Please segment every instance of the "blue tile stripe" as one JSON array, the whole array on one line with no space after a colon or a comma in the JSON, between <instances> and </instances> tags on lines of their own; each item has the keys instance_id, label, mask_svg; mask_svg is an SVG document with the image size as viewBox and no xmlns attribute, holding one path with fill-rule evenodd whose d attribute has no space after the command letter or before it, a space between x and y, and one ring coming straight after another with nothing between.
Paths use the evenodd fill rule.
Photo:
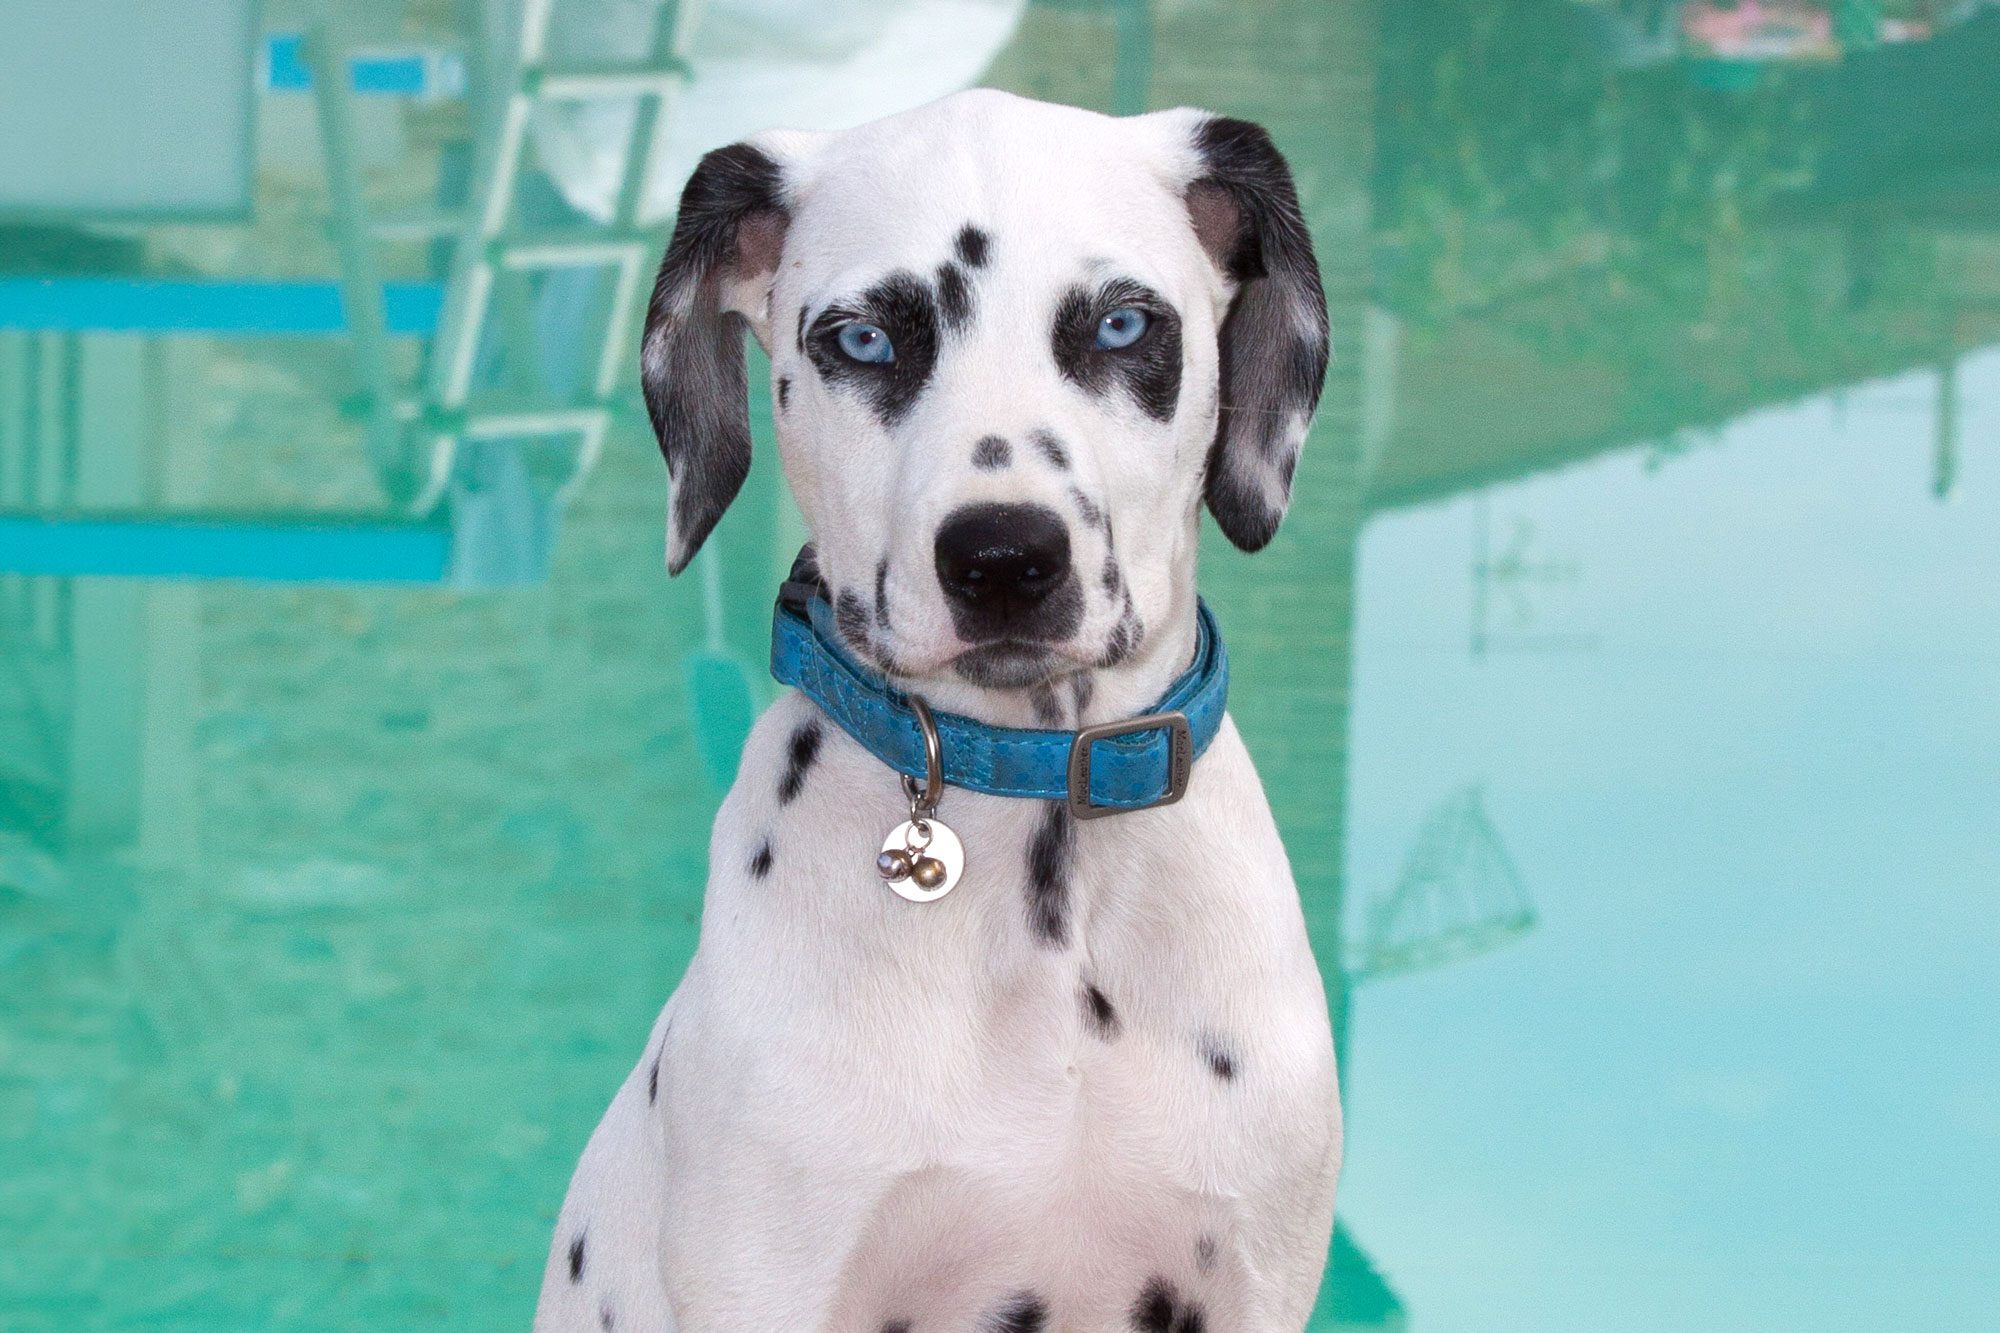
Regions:
<instances>
[{"instance_id":1,"label":"blue tile stripe","mask_svg":"<svg viewBox=\"0 0 2000 1333\"><path fill-rule=\"evenodd\" d=\"M401 523L317 515L57 515L0 513L0 571L18 574L147 578L232 579L267 582L438 583L446 576L451 546L450 529L440 524Z\"/></svg>"},{"instance_id":2,"label":"blue tile stripe","mask_svg":"<svg viewBox=\"0 0 2000 1333\"><path fill-rule=\"evenodd\" d=\"M0 277L0 328L63 332L101 332L243 336L326 336L344 334L348 328L339 284L329 281L259 280L198 280L110 277ZM428 336L435 331L445 295L442 284L401 282L382 285L388 331L395 336Z\"/></svg>"},{"instance_id":3,"label":"blue tile stripe","mask_svg":"<svg viewBox=\"0 0 2000 1333\"><path fill-rule=\"evenodd\" d=\"M419 97L453 95L462 91L462 79L452 78L454 58L441 53L381 52L351 55L349 65L352 90L358 95ZM266 46L266 87L275 92L305 92L312 87L312 73L303 55L304 35L297 33L271 35Z\"/></svg>"}]
</instances>

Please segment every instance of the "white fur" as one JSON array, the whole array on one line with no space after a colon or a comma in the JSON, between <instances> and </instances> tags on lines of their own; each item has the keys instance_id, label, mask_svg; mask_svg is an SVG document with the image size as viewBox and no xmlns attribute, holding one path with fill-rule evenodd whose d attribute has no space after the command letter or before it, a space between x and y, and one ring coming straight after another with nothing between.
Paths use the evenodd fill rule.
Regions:
<instances>
[{"instance_id":1,"label":"white fur","mask_svg":"<svg viewBox=\"0 0 2000 1333\"><path fill-rule=\"evenodd\" d=\"M1046 804L949 790L940 814L964 839L968 869L951 895L922 906L894 897L874 874L874 852L906 811L895 775L829 722L795 800L778 795L794 733L819 710L790 694L759 721L714 828L699 951L581 1160L558 1222L535 1325L543 1329L780 1330L876 1333L902 1319L913 1333L986 1328L1017 1294L1033 1293L1052 1331L1131 1329L1141 1291L1158 1278L1205 1315L1205 1330L1299 1330L1315 1297L1329 1237L1341 1130L1327 1008L1288 864L1248 753L1227 721L1177 805L1076 824L1061 944L1030 930L1027 857ZM773 280L731 293L791 387L779 448L830 585L872 595L877 561L889 559L887 648L935 706L1010 725L1036 725L1025 691L984 688L951 674L960 642L932 569L931 542L944 514L974 500L1035 501L1069 514L1073 484L1110 514L1118 559L1145 633L1134 655L1093 679L1081 720L1067 678L1055 692L1065 725L1130 717L1158 697L1191 656L1200 470L1216 425L1216 332L1232 292L1196 240L1180 195L1191 173L1185 111L1123 121L977 92L836 136L768 135L755 142L786 165L791 224ZM946 343L927 391L906 417L888 429L816 375L795 348L795 317L899 267L931 273L968 221L992 237L969 330ZM1099 261L1149 284L1180 310L1184 353L1180 410L1161 424L1116 395L1091 396L1059 377L1048 353L1051 296ZM1096 578L1108 539L1084 523L1070 524L1087 601L1066 670L1085 671L1122 611ZM973 441L991 433L1013 442L1014 466L982 472L967 463ZM1060 435L1073 459L1066 474L1038 463L1024 437L1039 427ZM1097 1029L1082 998L1090 983L1116 1008L1116 1036ZM760 879L748 867L768 839L773 869ZM1220 1078L1207 1052L1226 1050L1234 1077ZM585 1263L572 1282L569 1249L581 1234Z\"/></svg>"}]
</instances>

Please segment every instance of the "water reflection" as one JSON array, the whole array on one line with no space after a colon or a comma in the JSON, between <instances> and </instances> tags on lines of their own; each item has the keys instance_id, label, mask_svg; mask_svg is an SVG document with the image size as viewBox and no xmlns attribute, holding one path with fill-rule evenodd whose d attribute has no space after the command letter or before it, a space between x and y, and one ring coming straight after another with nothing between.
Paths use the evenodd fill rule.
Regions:
<instances>
[{"instance_id":1,"label":"water reflection","mask_svg":"<svg viewBox=\"0 0 2000 1333\"><path fill-rule=\"evenodd\" d=\"M1526 2L1181 4L929 0L868 4L426 3L280 7L161 46L153 83L183 143L154 149L153 197L78 200L100 123L76 115L88 81L0 79L0 118L64 148L1 170L0 519L0 1022L0 1322L18 1326L518 1323L573 1151L692 947L710 813L762 703L769 595L802 535L775 470L761 393L752 480L688 578L668 589L659 565L662 478L628 378L632 315L664 207L699 151L769 124L848 125L973 81L1107 109L1198 103L1265 121L1294 160L1326 268L1337 358L1287 529L1264 557L1208 550L1204 578L1236 657L1235 711L1272 789L1340 1016L1353 1132L1341 1230L1318 1327L1820 1329L1926 1313L1949 1327L2000 1301L1991 1274L1953 1257L1995 1248L1993 1087L1943 1036L1996 1007L1982 955L2000 933L1976 876L1996 788L1968 759L1994 745L1991 443L2000 422L1999 12L1988 7ZM76 31L31 9L7 60L74 69ZM1868 1219L1836 1234L1791 1197L1818 1202ZM1865 1152L1893 1168L1820 1197Z\"/></svg>"}]
</instances>

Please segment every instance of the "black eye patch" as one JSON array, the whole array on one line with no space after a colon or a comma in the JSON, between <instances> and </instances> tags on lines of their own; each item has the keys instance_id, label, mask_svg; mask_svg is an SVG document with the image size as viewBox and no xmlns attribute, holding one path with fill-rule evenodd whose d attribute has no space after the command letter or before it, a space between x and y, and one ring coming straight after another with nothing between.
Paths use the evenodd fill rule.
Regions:
<instances>
[{"instance_id":1,"label":"black eye patch","mask_svg":"<svg viewBox=\"0 0 2000 1333\"><path fill-rule=\"evenodd\" d=\"M1173 417L1179 396L1182 370L1180 321L1174 308L1153 290L1131 279L1116 278L1093 287L1073 286L1058 300L1052 328L1052 348L1058 368L1067 379L1095 395L1121 390L1151 418L1165 423ZM1097 346L1098 323L1109 313L1127 307L1139 309L1148 316L1148 328L1135 344L1111 351Z\"/></svg>"},{"instance_id":2,"label":"black eye patch","mask_svg":"<svg viewBox=\"0 0 2000 1333\"><path fill-rule=\"evenodd\" d=\"M862 395L882 425L892 424L907 412L930 380L938 350L939 314L936 296L929 285L913 274L898 270L853 299L833 302L811 321L804 338L807 357L824 380ZM878 326L888 334L894 358L882 363L860 363L844 355L837 344L841 327L854 321Z\"/></svg>"}]
</instances>

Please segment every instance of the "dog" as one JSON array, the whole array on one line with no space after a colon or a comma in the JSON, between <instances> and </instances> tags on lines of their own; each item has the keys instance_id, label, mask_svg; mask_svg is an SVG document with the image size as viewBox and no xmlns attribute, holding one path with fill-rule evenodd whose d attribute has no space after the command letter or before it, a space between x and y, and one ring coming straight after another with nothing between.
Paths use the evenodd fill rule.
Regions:
<instances>
[{"instance_id":1,"label":"dog","mask_svg":"<svg viewBox=\"0 0 2000 1333\"><path fill-rule=\"evenodd\" d=\"M963 882L935 902L899 897L878 873L884 833L920 811L892 768L804 691L782 696L756 723L714 827L698 951L580 1159L560 1213L536 1313L537 1329L870 1333L1299 1330L1310 1315L1328 1249L1342 1134L1328 1008L1284 850L1245 745L1217 706L1214 740L1162 801L1096 818L1087 770L1083 805L946 787L933 812L963 843ZM778 453L813 542L795 579L820 589L819 624L858 673L927 702L955 737L986 727L1066 733L1143 715L1198 658L1207 622L1194 591L1200 508L1246 551L1275 535L1328 360L1326 301L1289 167L1258 126L1189 109L1117 118L979 89L846 132L770 132L708 154L687 182L642 335L642 386L670 475L667 568L684 570L739 489L751 461L743 330L769 351Z\"/></svg>"}]
</instances>

